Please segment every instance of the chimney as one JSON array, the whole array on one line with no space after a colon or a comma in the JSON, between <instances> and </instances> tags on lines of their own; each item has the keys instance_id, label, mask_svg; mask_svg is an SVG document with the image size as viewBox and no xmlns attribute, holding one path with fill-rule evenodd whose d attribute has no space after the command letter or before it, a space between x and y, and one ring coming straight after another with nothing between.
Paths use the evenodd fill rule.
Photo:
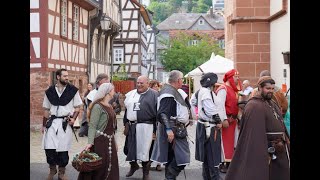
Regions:
<instances>
[{"instance_id":1,"label":"chimney","mask_svg":"<svg viewBox=\"0 0 320 180\"><path fill-rule=\"evenodd\" d=\"M211 6L209 10L210 12L210 16L213 17L213 7Z\"/></svg>"}]
</instances>

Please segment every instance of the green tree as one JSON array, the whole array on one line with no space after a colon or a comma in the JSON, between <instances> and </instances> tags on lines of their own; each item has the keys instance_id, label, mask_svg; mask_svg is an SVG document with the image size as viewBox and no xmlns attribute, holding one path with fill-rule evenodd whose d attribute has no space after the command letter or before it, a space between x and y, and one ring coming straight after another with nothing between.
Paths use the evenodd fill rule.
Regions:
<instances>
[{"instance_id":1,"label":"green tree","mask_svg":"<svg viewBox=\"0 0 320 180\"><path fill-rule=\"evenodd\" d=\"M204 3L210 7L211 5L212 7L212 0L204 0Z\"/></svg>"},{"instance_id":2,"label":"green tree","mask_svg":"<svg viewBox=\"0 0 320 180\"><path fill-rule=\"evenodd\" d=\"M212 52L213 52L217 55L224 56L224 50L219 47L217 41L213 40L212 38L205 34L197 34L189 35L183 32L181 32L166 45L171 48L169 48L163 51L163 52L160 56L161 63L163 64L165 70L168 71L175 69L179 70L185 74L197 67L205 62L210 59ZM191 40L198 40L198 45L190 45Z\"/></svg>"},{"instance_id":3,"label":"green tree","mask_svg":"<svg viewBox=\"0 0 320 180\"><path fill-rule=\"evenodd\" d=\"M181 7L182 3L183 0L169 0L169 4L175 8L173 9L177 9Z\"/></svg>"},{"instance_id":4,"label":"green tree","mask_svg":"<svg viewBox=\"0 0 320 180\"><path fill-rule=\"evenodd\" d=\"M171 15L173 11L173 7L168 4L170 3L166 2L160 2L152 1L148 7L148 9L149 9L154 12L153 21L154 24L157 25L163 21Z\"/></svg>"},{"instance_id":5,"label":"green tree","mask_svg":"<svg viewBox=\"0 0 320 180\"><path fill-rule=\"evenodd\" d=\"M206 4L205 0L199 0L196 5L192 8L192 12L195 13L206 13L209 9L209 5Z\"/></svg>"}]
</instances>

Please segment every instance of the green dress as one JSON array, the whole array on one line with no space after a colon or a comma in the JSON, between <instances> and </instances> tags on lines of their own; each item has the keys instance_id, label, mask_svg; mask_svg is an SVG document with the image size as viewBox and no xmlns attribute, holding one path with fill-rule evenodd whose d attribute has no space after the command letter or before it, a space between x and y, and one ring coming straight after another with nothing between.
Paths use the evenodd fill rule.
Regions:
<instances>
[{"instance_id":1,"label":"green dress","mask_svg":"<svg viewBox=\"0 0 320 180\"><path fill-rule=\"evenodd\" d=\"M289 134L290 136L290 98L288 98L288 108L284 118L284 122L286 127Z\"/></svg>"}]
</instances>

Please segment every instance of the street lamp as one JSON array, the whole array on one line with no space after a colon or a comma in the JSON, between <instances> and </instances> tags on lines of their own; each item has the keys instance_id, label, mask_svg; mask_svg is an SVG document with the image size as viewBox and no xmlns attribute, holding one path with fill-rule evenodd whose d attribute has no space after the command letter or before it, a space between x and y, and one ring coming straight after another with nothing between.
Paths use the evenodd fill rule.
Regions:
<instances>
[{"instance_id":1,"label":"street lamp","mask_svg":"<svg viewBox=\"0 0 320 180\"><path fill-rule=\"evenodd\" d=\"M100 21L101 27L103 31L107 31L111 28L110 27L111 22L109 17L105 16L103 16Z\"/></svg>"},{"instance_id":2,"label":"street lamp","mask_svg":"<svg viewBox=\"0 0 320 180\"><path fill-rule=\"evenodd\" d=\"M102 33L106 36L109 35L105 33L109 30L110 30L110 26L111 22L110 18L104 15L102 15L100 22L101 28L104 33ZM109 56L109 60L111 57L111 75L110 79L112 83L113 69L113 56L112 58L113 54L110 58L110 54ZM108 37L105 37L105 42L107 38ZM110 49L112 50L112 44Z\"/></svg>"},{"instance_id":3,"label":"street lamp","mask_svg":"<svg viewBox=\"0 0 320 180\"><path fill-rule=\"evenodd\" d=\"M290 51L286 51L288 52L282 52L284 61L284 64L290 64Z\"/></svg>"}]
</instances>

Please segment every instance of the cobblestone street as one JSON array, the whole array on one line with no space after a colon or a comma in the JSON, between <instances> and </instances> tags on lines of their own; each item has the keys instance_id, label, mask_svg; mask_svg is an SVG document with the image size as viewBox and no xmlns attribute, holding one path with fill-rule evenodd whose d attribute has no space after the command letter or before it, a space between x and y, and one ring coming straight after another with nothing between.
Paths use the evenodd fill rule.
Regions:
<instances>
[{"instance_id":1,"label":"cobblestone street","mask_svg":"<svg viewBox=\"0 0 320 180\"><path fill-rule=\"evenodd\" d=\"M35 180L45 179L48 171L48 164L46 163L46 159L44 151L41 147L42 133L38 131L31 131L30 134L30 179ZM116 138L118 143L118 156L120 169L120 173L121 179L129 179L142 178L142 172L138 171L130 178L125 178L125 174L129 169L129 163L125 161L126 157L123 152L123 148L125 139L125 137L122 133L123 129L122 121L123 111L122 114L117 116L118 124L118 130L116 134ZM72 147L69 153L69 160L70 162L67 167L67 174L70 179L76 179L78 172L71 166L71 162L74 155L79 152L83 150L87 142L87 137L78 137L79 143L76 140L74 136ZM194 159L195 153L195 145L189 141L189 144L191 152L191 161L190 165L186 166L186 171L187 179L200 179L202 170L200 162ZM150 171L152 179L164 179L164 167L161 172L155 171ZM195 143L195 129L196 125L188 126L188 131L190 139ZM185 179L183 170L179 175L178 179ZM151 165L154 167L154 164Z\"/></svg>"}]
</instances>

